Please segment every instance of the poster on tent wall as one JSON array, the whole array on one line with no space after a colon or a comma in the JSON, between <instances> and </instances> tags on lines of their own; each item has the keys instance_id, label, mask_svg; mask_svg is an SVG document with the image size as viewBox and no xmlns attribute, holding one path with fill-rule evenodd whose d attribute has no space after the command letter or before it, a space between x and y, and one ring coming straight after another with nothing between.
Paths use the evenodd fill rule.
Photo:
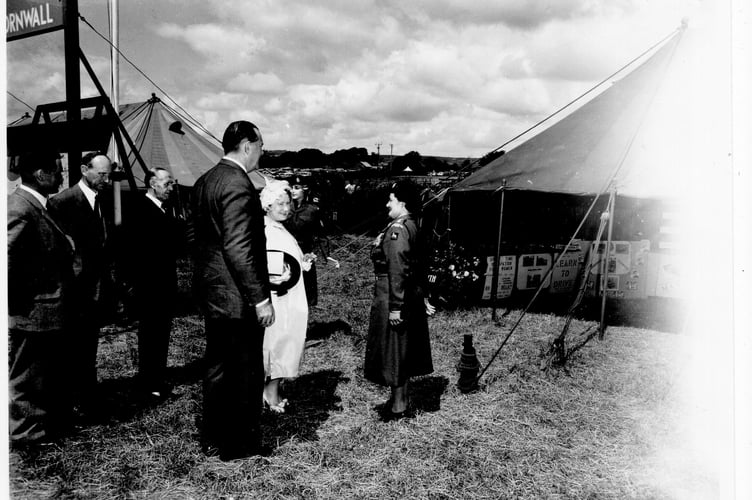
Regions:
<instances>
[{"instance_id":1,"label":"poster on tent wall","mask_svg":"<svg viewBox=\"0 0 752 500\"><path fill-rule=\"evenodd\" d=\"M600 289L604 288L610 298L647 298L647 281L650 244L649 239L640 241L615 241L611 242L608 262L605 266L606 242L592 243L591 247L592 265L587 284L588 295L593 296L597 295ZM601 286L596 286L599 282Z\"/></svg>"},{"instance_id":2,"label":"poster on tent wall","mask_svg":"<svg viewBox=\"0 0 752 500\"><path fill-rule=\"evenodd\" d=\"M682 252L682 247L679 243L678 236L682 232L679 224L680 218L676 211L664 211L662 216L657 249L649 254L647 292L648 296L672 298L685 298L685 292L683 288L683 268L681 260Z\"/></svg>"},{"instance_id":3,"label":"poster on tent wall","mask_svg":"<svg viewBox=\"0 0 752 500\"><path fill-rule=\"evenodd\" d=\"M538 253L536 254L526 254L520 255L517 278L517 290L536 290L540 285L553 263L552 255L547 253ZM548 288L551 283L550 275L543 285L543 289Z\"/></svg>"},{"instance_id":4,"label":"poster on tent wall","mask_svg":"<svg viewBox=\"0 0 752 500\"><path fill-rule=\"evenodd\" d=\"M583 264L589 243L584 241L574 241L566 250L563 257L556 263L560 253L554 253L554 260L555 264L551 277L551 284L549 288L549 293L556 294L572 292L577 285L580 270Z\"/></svg>"},{"instance_id":5,"label":"poster on tent wall","mask_svg":"<svg viewBox=\"0 0 752 500\"><path fill-rule=\"evenodd\" d=\"M500 265L498 273L498 281L496 297L498 299L508 298L512 293L514 285L514 281L516 266L516 256L500 256ZM491 297L491 293L493 281L493 271L495 256L487 256L487 265L485 275L485 280L482 298L484 300L489 300Z\"/></svg>"},{"instance_id":6,"label":"poster on tent wall","mask_svg":"<svg viewBox=\"0 0 752 500\"><path fill-rule=\"evenodd\" d=\"M684 291L682 287L683 282L679 255L662 253L650 253L648 264L648 277L647 292L648 296L653 296L671 298L684 298Z\"/></svg>"}]
</instances>

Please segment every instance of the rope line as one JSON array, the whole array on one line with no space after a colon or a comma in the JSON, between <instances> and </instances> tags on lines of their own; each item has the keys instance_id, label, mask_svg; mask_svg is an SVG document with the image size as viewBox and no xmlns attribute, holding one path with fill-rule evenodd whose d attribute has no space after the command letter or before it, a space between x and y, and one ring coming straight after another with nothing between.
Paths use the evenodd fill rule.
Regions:
<instances>
[{"instance_id":1,"label":"rope line","mask_svg":"<svg viewBox=\"0 0 752 500\"><path fill-rule=\"evenodd\" d=\"M9 95L16 100L27 107L28 108L33 112L35 112L35 109L25 102L19 98L9 91L6 90L7 94Z\"/></svg>"},{"instance_id":2,"label":"rope line","mask_svg":"<svg viewBox=\"0 0 752 500\"><path fill-rule=\"evenodd\" d=\"M487 155L497 152L507 145L532 131L562 112L615 77L636 62L652 51L657 47L678 33L683 32L683 27L680 26L667 35L637 56L605 78L585 92L546 117L510 139L491 151ZM479 162L483 158L479 158L465 166L455 172L457 175L462 173ZM458 180L452 187L460 182ZM439 193L435 198L440 197Z\"/></svg>"},{"instance_id":3,"label":"rope line","mask_svg":"<svg viewBox=\"0 0 752 500\"><path fill-rule=\"evenodd\" d=\"M155 82L148 76L117 47L115 47L109 39L103 35L90 24L86 18L79 13L78 17L93 31L109 45L117 51L119 55L123 57L133 68L155 87L176 106L184 112L187 116L191 116L189 112L186 110ZM219 142L217 138L197 120L193 118L195 124L205 133Z\"/></svg>"},{"instance_id":4,"label":"rope line","mask_svg":"<svg viewBox=\"0 0 752 500\"><path fill-rule=\"evenodd\" d=\"M8 126L12 126L21 121L32 117L27 113L29 112L25 112L24 115L9 123L8 122Z\"/></svg>"},{"instance_id":5,"label":"rope line","mask_svg":"<svg viewBox=\"0 0 752 500\"><path fill-rule=\"evenodd\" d=\"M480 380L487 370L495 360L502 349L528 312L542 290L544 285L553 271L566 253L566 251L571 245L595 206L597 202L603 193L600 193L596 195L572 236L565 247L539 284L534 294L507 335L504 339L499 347L492 357L477 377L476 381Z\"/></svg>"},{"instance_id":6,"label":"rope line","mask_svg":"<svg viewBox=\"0 0 752 500\"><path fill-rule=\"evenodd\" d=\"M564 250L568 249L574 240L587 219L599 198L612 186L628 155L643 123L648 110L657 92L657 85L656 85L638 125L623 152L623 153L601 191L596 196L582 220L567 244ZM565 254L563 250L559 256L541 281L535 293L491 359L476 379L477 382L482 377L498 355L506 343L523 319L540 293L544 284ZM673 58L679 39L677 39L677 43L673 49L663 68L664 74ZM683 30L679 28L666 37L661 41L664 41L679 32L680 37ZM602 238L603 221L601 221L601 227L599 228L598 239ZM655 45L629 63L630 64L655 47ZM611 209L611 203L609 203L609 212ZM614 216L610 211L608 216Z\"/></svg>"},{"instance_id":7,"label":"rope line","mask_svg":"<svg viewBox=\"0 0 752 500\"><path fill-rule=\"evenodd\" d=\"M540 126L570 107L626 69L682 29L678 27L668 35L647 49L585 92L546 117L487 153L492 154ZM96 34L115 50L122 57L140 74L153 85L179 109L184 115L167 105L165 106L179 117L193 124L218 143L222 142L146 74L106 37L99 32L86 18L79 13L78 17ZM443 197L449 190L460 182L460 180L451 186L443 189L437 194L433 196L423 204L424 208ZM538 289L515 326L502 344L500 350L539 294L541 285ZM458 170L454 173L460 174L478 163L483 158L479 158ZM575 233L575 237L595 203L602 193L599 193ZM350 254L348 258L356 255L371 245L370 242ZM609 181L609 185L622 166L626 153L615 170L613 176ZM331 255L351 246L352 242L331 251ZM34 111L32 107L22 101L9 92L7 93ZM364 237L369 231L365 231L355 238ZM630 147L635 138L634 136L630 142ZM563 257L562 253L556 263ZM568 245L572 243L573 237ZM553 266L549 271L551 273Z\"/></svg>"}]
</instances>

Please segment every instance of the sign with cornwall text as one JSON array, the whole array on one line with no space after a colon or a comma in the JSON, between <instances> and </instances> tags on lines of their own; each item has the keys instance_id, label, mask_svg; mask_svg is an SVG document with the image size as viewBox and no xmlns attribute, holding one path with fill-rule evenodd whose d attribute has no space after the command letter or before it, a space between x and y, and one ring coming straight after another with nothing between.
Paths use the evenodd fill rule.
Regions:
<instances>
[{"instance_id":1,"label":"sign with cornwall text","mask_svg":"<svg viewBox=\"0 0 752 500\"><path fill-rule=\"evenodd\" d=\"M7 0L6 11L6 40L10 41L53 31L63 28L63 0Z\"/></svg>"}]
</instances>

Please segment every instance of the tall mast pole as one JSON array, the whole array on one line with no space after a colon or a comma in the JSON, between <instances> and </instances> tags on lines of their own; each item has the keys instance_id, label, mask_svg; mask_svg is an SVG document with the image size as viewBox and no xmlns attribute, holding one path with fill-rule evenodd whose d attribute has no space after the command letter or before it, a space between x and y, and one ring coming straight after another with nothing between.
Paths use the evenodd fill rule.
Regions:
<instances>
[{"instance_id":1,"label":"tall mast pole","mask_svg":"<svg viewBox=\"0 0 752 500\"><path fill-rule=\"evenodd\" d=\"M109 0L111 44L111 75L110 98L112 106L116 113L119 113L119 55L118 51L119 41L119 11L118 0ZM113 182L113 193L115 212L114 217L115 225L121 225L122 219L121 183L118 179ZM113 137L110 143L109 155L112 161L116 163L120 168L120 161L118 148L113 133Z\"/></svg>"},{"instance_id":2,"label":"tall mast pole","mask_svg":"<svg viewBox=\"0 0 752 500\"><path fill-rule=\"evenodd\" d=\"M80 103L80 77L79 52L78 7L78 0L66 0L63 4L64 32L65 59L66 101L67 106L66 113L66 120L70 128L70 142L68 150L68 176L69 186L75 185L81 177L81 154L80 143L78 139L81 116Z\"/></svg>"}]
</instances>

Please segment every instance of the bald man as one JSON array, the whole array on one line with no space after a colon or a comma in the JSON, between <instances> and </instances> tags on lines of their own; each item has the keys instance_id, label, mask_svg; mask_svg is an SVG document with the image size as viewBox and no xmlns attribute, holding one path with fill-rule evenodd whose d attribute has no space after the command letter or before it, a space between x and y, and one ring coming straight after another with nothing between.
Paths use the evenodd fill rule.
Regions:
<instances>
[{"instance_id":1,"label":"bald man","mask_svg":"<svg viewBox=\"0 0 752 500\"><path fill-rule=\"evenodd\" d=\"M112 223L112 198L108 196L111 183L112 163L104 153L87 153L82 159L81 172L82 176L79 182L50 199L49 204L50 215L75 243L76 263L80 268L74 283L75 305L68 356L71 366L73 381L71 391L76 405L85 416L95 416L98 410L96 361L100 328L111 311L115 296L112 275L113 260L111 247Z\"/></svg>"}]
</instances>

